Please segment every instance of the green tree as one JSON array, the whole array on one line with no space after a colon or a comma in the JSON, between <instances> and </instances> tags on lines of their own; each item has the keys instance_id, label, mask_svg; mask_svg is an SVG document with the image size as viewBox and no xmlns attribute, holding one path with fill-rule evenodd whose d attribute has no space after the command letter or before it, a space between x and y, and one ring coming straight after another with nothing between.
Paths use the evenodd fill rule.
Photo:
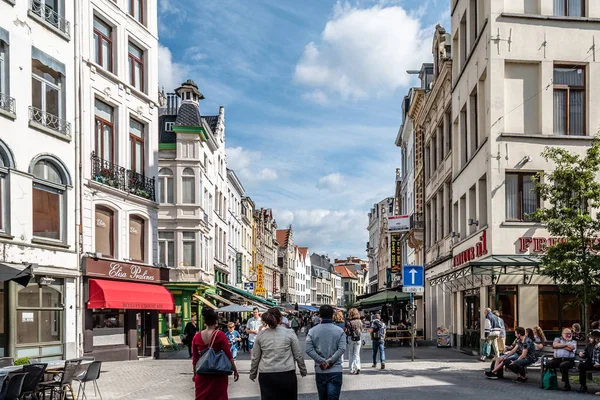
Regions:
<instances>
[{"instance_id":1,"label":"green tree","mask_svg":"<svg viewBox=\"0 0 600 400\"><path fill-rule=\"evenodd\" d=\"M600 224L597 213L600 207L600 183L597 178L600 170L600 139L596 137L583 157L560 147L548 147L541 153L544 159L553 163L555 167L553 171L539 173L536 178L536 186L540 197L543 202L541 208L531 215L534 219L544 223L551 235L562 239L550 247L541 259L541 273L551 278L561 286L561 291L576 294L579 303L584 307L584 331L589 329L589 302L598 299L600 283L600 243L596 244L594 249L595 240L600 237Z\"/></svg>"}]
</instances>

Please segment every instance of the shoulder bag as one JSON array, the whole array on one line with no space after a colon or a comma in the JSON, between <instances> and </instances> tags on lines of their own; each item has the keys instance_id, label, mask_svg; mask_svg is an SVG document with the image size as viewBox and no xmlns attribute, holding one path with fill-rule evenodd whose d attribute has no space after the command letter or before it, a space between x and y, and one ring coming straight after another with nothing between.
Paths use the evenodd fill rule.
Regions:
<instances>
[{"instance_id":1,"label":"shoulder bag","mask_svg":"<svg viewBox=\"0 0 600 400\"><path fill-rule=\"evenodd\" d=\"M203 351L199 360L196 366L196 375L215 376L231 375L233 373L231 361L228 358L226 354L223 350L215 351L213 347L218 331L214 331L209 348Z\"/></svg>"}]
</instances>

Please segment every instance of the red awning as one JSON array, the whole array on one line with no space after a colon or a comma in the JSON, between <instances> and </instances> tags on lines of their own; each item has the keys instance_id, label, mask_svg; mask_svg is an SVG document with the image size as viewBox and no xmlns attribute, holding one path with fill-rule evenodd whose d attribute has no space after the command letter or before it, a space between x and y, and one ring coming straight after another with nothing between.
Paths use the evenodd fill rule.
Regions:
<instances>
[{"instance_id":1,"label":"red awning","mask_svg":"<svg viewBox=\"0 0 600 400\"><path fill-rule=\"evenodd\" d=\"M174 302L172 294L164 287L159 285L93 279L89 279L89 299L87 303L87 309L94 309L102 308L125 309L157 310L163 313L173 313L175 310Z\"/></svg>"}]
</instances>

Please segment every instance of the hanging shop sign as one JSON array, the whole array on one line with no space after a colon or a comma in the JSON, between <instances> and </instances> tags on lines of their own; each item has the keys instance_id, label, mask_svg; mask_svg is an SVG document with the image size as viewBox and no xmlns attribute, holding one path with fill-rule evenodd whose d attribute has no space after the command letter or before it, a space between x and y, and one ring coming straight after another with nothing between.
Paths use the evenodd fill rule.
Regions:
<instances>
[{"instance_id":1,"label":"hanging shop sign","mask_svg":"<svg viewBox=\"0 0 600 400\"><path fill-rule=\"evenodd\" d=\"M485 255L488 253L487 244L487 232L485 229L479 237L479 241L473 246L457 254L453 259L453 266L457 267L466 263L472 261Z\"/></svg>"},{"instance_id":2,"label":"hanging shop sign","mask_svg":"<svg viewBox=\"0 0 600 400\"><path fill-rule=\"evenodd\" d=\"M238 252L237 254L236 252L236 283L241 284L242 282L242 253Z\"/></svg>"},{"instance_id":3,"label":"hanging shop sign","mask_svg":"<svg viewBox=\"0 0 600 400\"><path fill-rule=\"evenodd\" d=\"M391 273L402 273L402 256L401 237L398 235L391 235L390 246Z\"/></svg>"},{"instance_id":4,"label":"hanging shop sign","mask_svg":"<svg viewBox=\"0 0 600 400\"><path fill-rule=\"evenodd\" d=\"M388 232L392 233L396 232L397 233L405 233L410 231L410 215L397 215L395 216L388 216Z\"/></svg>"},{"instance_id":5,"label":"hanging shop sign","mask_svg":"<svg viewBox=\"0 0 600 400\"><path fill-rule=\"evenodd\" d=\"M258 263L257 268L257 278L255 291L255 295L258 295L263 296L267 293L263 285L264 280L263 279L263 265Z\"/></svg>"}]
</instances>

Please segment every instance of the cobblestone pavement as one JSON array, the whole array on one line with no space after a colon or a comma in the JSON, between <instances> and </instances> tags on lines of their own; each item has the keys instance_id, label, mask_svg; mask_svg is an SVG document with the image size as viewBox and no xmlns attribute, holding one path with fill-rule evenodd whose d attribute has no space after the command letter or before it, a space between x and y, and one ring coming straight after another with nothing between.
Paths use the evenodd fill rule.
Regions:
<instances>
[{"instance_id":1,"label":"cobblestone pavement","mask_svg":"<svg viewBox=\"0 0 600 400\"><path fill-rule=\"evenodd\" d=\"M360 375L344 375L342 399L362 399L366 397L382 399L446 399L450 396L465 400L484 399L530 398L557 399L582 398L580 394L551 391L543 391L539 387L538 373L532 371L529 382L524 384L514 383L510 380L492 381L485 379L483 375L484 365L471 356L467 356L452 349L418 348L416 361L411 363L409 349L400 347L387 350L386 370L371 368L370 349L362 352L362 369ZM194 398L191 361L187 357L187 351L176 353L169 353L169 359L103 363L101 376L98 382L104 399L184 400ZM241 379L235 383L231 380L229 395L231 399L260 399L258 384L249 380L248 375L250 364L247 353L238 357L238 367ZM314 378L314 368L308 360L309 374L305 379L299 378L299 399L317 399Z\"/></svg>"}]
</instances>

